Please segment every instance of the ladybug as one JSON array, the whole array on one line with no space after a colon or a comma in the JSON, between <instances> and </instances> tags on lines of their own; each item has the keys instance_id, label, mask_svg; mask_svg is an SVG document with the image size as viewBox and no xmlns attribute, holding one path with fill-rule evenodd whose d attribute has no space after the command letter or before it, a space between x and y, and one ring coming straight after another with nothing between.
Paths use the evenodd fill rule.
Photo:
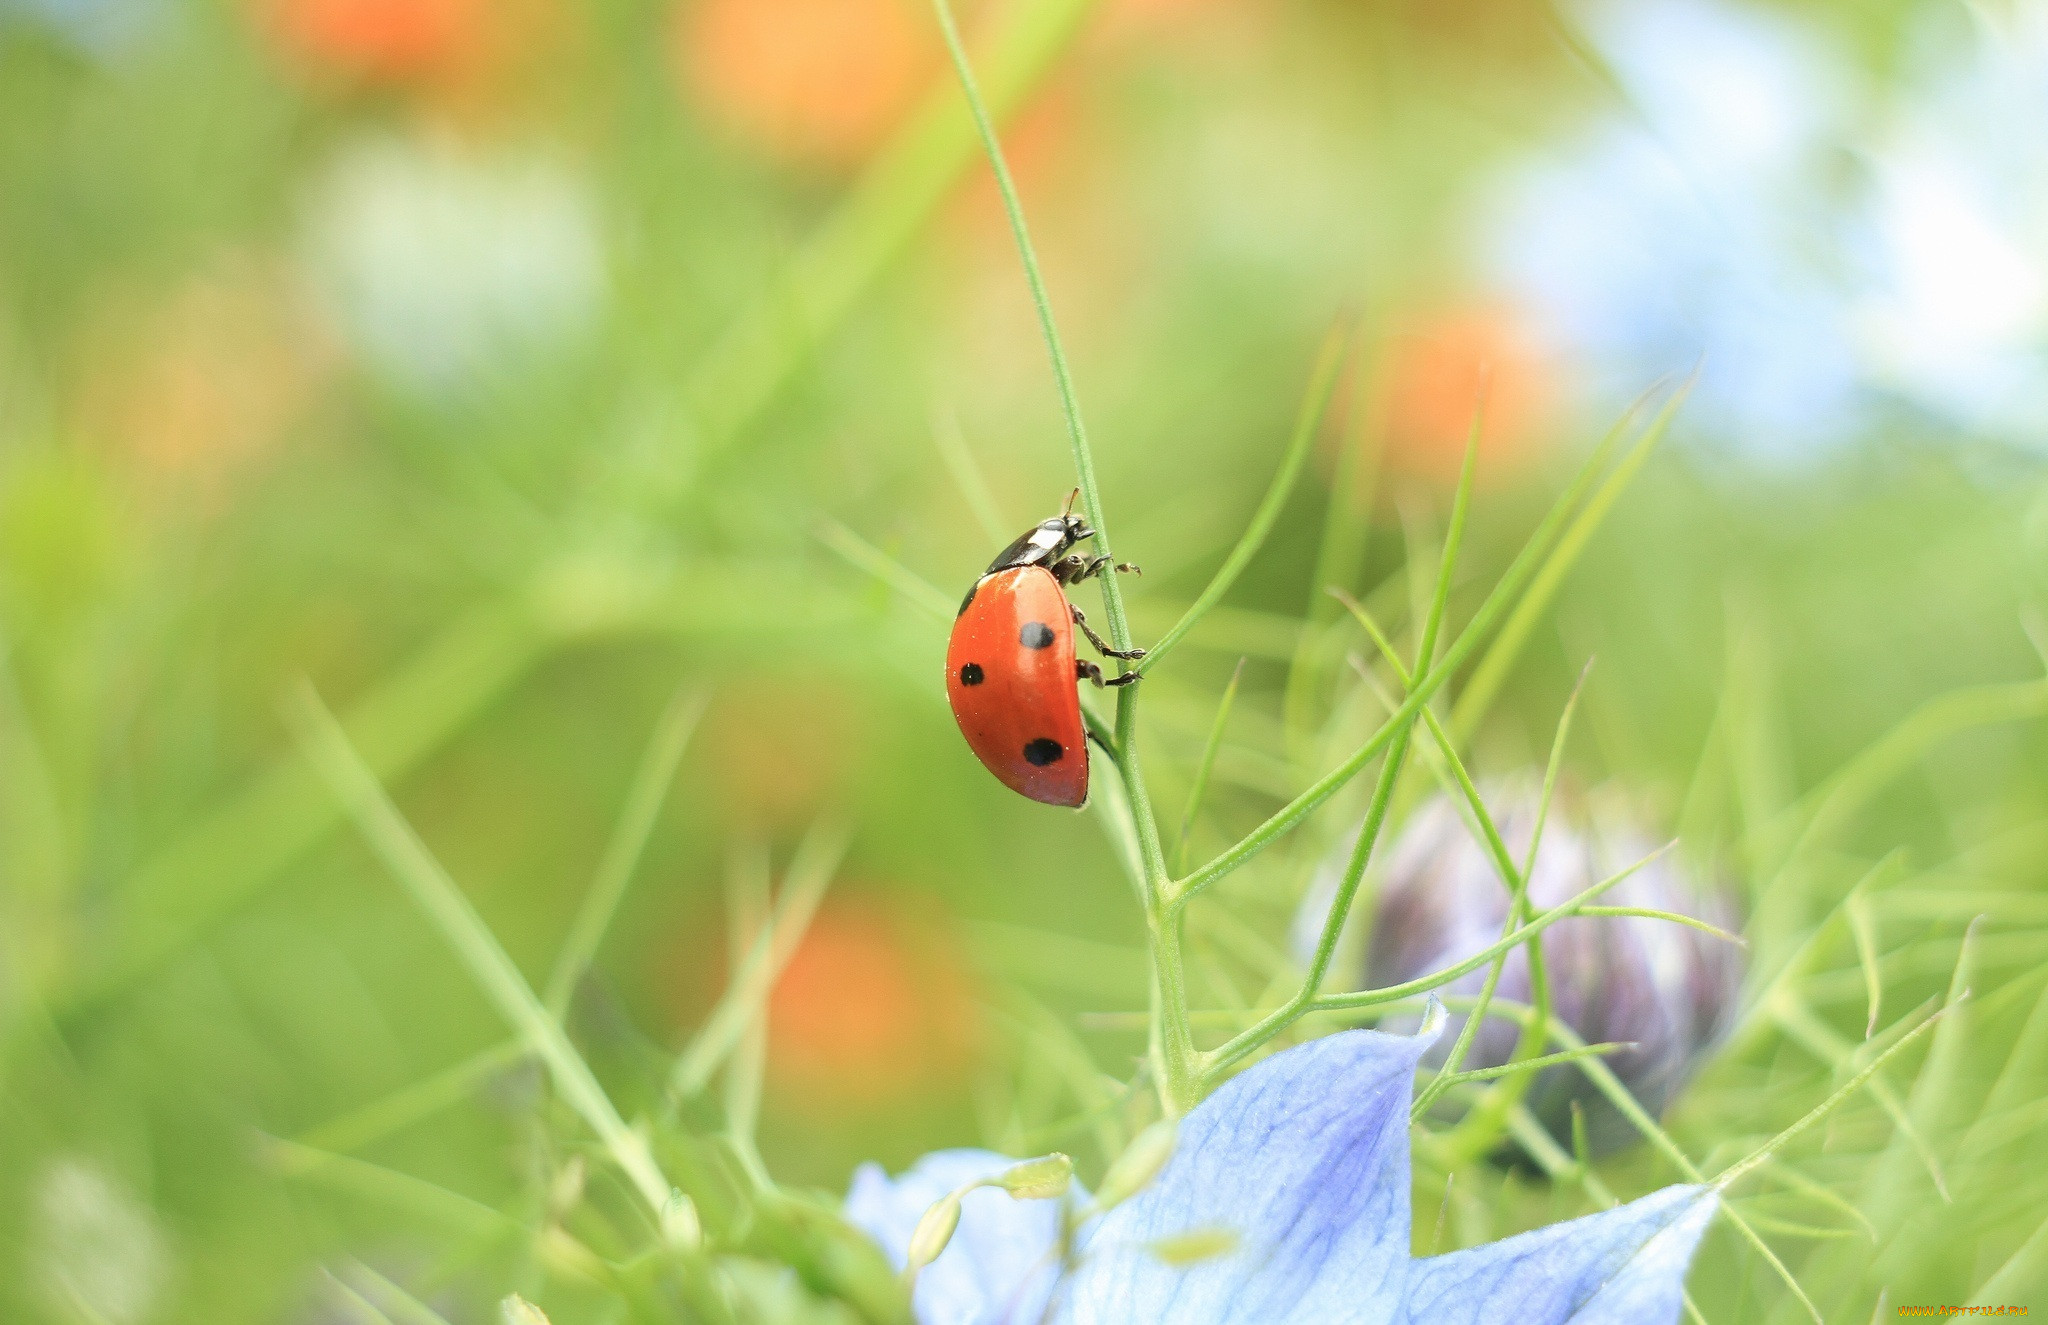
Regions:
<instances>
[{"instance_id":1,"label":"ladybug","mask_svg":"<svg viewBox=\"0 0 2048 1325\"><path fill-rule=\"evenodd\" d=\"M1135 671L1106 679L1097 663L1077 658L1073 634L1076 626L1102 656L1128 660L1144 657L1144 649L1116 650L1095 633L1065 596L1065 588L1112 569L1108 558L1069 552L1075 544L1095 536L1082 517L1072 514L1072 495L1064 511L1029 530L998 555L963 599L949 641L947 688L952 710L967 742L984 765L1009 788L1042 803L1081 808L1087 801L1089 764L1077 686L1084 679L1100 687L1132 684L1141 678ZM1115 571L1138 571L1136 566L1118 563Z\"/></svg>"}]
</instances>

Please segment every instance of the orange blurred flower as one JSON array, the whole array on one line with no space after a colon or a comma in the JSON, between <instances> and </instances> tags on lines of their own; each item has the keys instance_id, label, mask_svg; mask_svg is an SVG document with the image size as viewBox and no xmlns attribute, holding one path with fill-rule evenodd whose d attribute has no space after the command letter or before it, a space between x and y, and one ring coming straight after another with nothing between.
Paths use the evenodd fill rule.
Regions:
<instances>
[{"instance_id":1,"label":"orange blurred flower","mask_svg":"<svg viewBox=\"0 0 2048 1325\"><path fill-rule=\"evenodd\" d=\"M700 0L678 8L673 46L682 78L713 118L757 148L786 163L848 168L866 159L912 107L940 69L940 48L929 12L911 0Z\"/></svg>"},{"instance_id":2,"label":"orange blurred flower","mask_svg":"<svg viewBox=\"0 0 2048 1325\"><path fill-rule=\"evenodd\" d=\"M430 82L475 65L485 54L495 13L490 0L260 0L268 26L284 48L300 62L314 68L384 82Z\"/></svg>"},{"instance_id":3,"label":"orange blurred flower","mask_svg":"<svg viewBox=\"0 0 2048 1325\"><path fill-rule=\"evenodd\" d=\"M1496 478L1530 460L1543 441L1557 403L1551 370L1521 320L1511 310L1486 304L1442 309L1419 318L1393 337L1386 350L1384 428L1388 465L1397 472L1455 483L1483 383L1487 386L1477 472L1481 478Z\"/></svg>"},{"instance_id":4,"label":"orange blurred flower","mask_svg":"<svg viewBox=\"0 0 2048 1325\"><path fill-rule=\"evenodd\" d=\"M768 1096L781 1107L798 1113L852 1104L870 1108L937 1094L957 1094L979 1044L974 981L938 928L875 901L843 895L825 902L788 963L769 1000Z\"/></svg>"},{"instance_id":5,"label":"orange blurred flower","mask_svg":"<svg viewBox=\"0 0 2048 1325\"><path fill-rule=\"evenodd\" d=\"M74 416L87 435L108 444L128 461L144 491L158 493L160 480L175 479L179 499L217 494L225 482L272 450L303 416L333 364L333 350L318 333L288 275L267 259L235 255L191 278L165 302L154 307L117 297L87 335Z\"/></svg>"},{"instance_id":6,"label":"orange blurred flower","mask_svg":"<svg viewBox=\"0 0 2048 1325\"><path fill-rule=\"evenodd\" d=\"M863 709L844 687L826 677L771 670L733 679L707 714L700 742L709 766L719 770L713 792L726 819L771 828L793 828L809 822L846 781L848 753L863 750L870 734Z\"/></svg>"}]
</instances>

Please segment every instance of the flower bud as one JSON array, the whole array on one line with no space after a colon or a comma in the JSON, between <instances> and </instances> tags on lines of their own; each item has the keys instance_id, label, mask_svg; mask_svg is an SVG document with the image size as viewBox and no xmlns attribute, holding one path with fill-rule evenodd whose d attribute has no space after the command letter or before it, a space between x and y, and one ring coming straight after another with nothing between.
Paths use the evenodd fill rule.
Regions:
<instances>
[{"instance_id":1,"label":"flower bud","mask_svg":"<svg viewBox=\"0 0 2048 1325\"><path fill-rule=\"evenodd\" d=\"M1138 1193L1154 1179L1171 1158L1177 1141L1177 1123L1172 1120L1161 1120L1145 1128L1110 1166L1096 1192L1095 1204L1098 1211L1108 1211Z\"/></svg>"},{"instance_id":2,"label":"flower bud","mask_svg":"<svg viewBox=\"0 0 2048 1325\"><path fill-rule=\"evenodd\" d=\"M678 1189L672 1189L660 1213L660 1225L663 1236L668 1245L678 1247L693 1247L699 1245L703 1238L702 1227L693 1201Z\"/></svg>"},{"instance_id":3,"label":"flower bud","mask_svg":"<svg viewBox=\"0 0 2048 1325\"><path fill-rule=\"evenodd\" d=\"M1644 917L1587 916L1557 921L1540 936L1553 1013L1588 1043L1621 1042L1634 1045L1602 1059L1652 1115L1662 1112L1727 1028L1743 971L1740 948L1675 921ZM1440 795L1421 806L1386 853L1370 922L1363 987L1382 987L1421 977L1471 956L1499 941L1508 915L1509 892L1475 825L1467 826L1464 803ZM1610 801L1575 806L1560 796L1551 805L1528 886L1532 914L1554 907L1650 855L1657 845ZM1553 1136L1570 1147L1572 1103L1583 1106L1591 1148L1603 1154L1633 1143L1637 1133L1576 1066L1560 1065L1541 1072L1525 1099ZM1693 877L1668 854L1652 860L1598 898L1596 904L1676 912L1726 929L1734 923L1734 907L1726 889ZM1541 796L1533 782L1488 787L1482 794L1518 869L1527 855ZM1503 1066L1515 1050L1522 1028L1506 1017L1488 1017L1460 1066L1473 1069ZM1311 946L1351 847L1348 840L1321 872L1296 933ZM1532 1001L1526 946L1509 955L1495 997L1524 1005ZM1479 993L1489 969L1483 966L1439 991L1470 996ZM1457 1013L1425 1061L1441 1064L1463 1024Z\"/></svg>"},{"instance_id":4,"label":"flower bud","mask_svg":"<svg viewBox=\"0 0 2048 1325\"><path fill-rule=\"evenodd\" d=\"M503 1325L550 1325L549 1318L541 1309L515 1292L502 1299L500 1312Z\"/></svg>"},{"instance_id":5,"label":"flower bud","mask_svg":"<svg viewBox=\"0 0 2048 1325\"><path fill-rule=\"evenodd\" d=\"M907 1279L914 1279L917 1272L934 1261L946 1248L958 1226L961 1215L961 1194L955 1191L942 1198L927 1209L914 1229L908 1248L904 1273Z\"/></svg>"},{"instance_id":6,"label":"flower bud","mask_svg":"<svg viewBox=\"0 0 2048 1325\"><path fill-rule=\"evenodd\" d=\"M1052 1199L1064 1195L1070 1186L1074 1162L1065 1154L1055 1152L1044 1157L1017 1164L991 1181L1016 1199Z\"/></svg>"}]
</instances>

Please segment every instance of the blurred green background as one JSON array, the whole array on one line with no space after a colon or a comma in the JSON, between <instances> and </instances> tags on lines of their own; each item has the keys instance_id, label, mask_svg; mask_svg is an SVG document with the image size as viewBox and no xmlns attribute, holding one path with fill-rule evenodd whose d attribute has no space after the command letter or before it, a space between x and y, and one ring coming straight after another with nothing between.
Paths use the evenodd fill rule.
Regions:
<instances>
[{"instance_id":1,"label":"blurred green background","mask_svg":"<svg viewBox=\"0 0 2048 1325\"><path fill-rule=\"evenodd\" d=\"M821 816L852 825L846 864L770 1003L761 1151L782 1181L839 1192L855 1163L1015 1138L1074 1111L1064 1077L1128 1076L1143 1039L1075 1018L1144 1006L1143 924L1098 827L1004 792L952 730L939 672L949 603L1009 536L1055 510L1072 484L1055 397L1013 249L925 8L911 0L0 0L0 1317L10 1321L349 1321L319 1267L370 1264L455 1321L484 1319L517 1276L465 1219L530 1210L548 1180L538 1077L514 1064L293 1166L265 1138L311 1139L508 1037L505 1027L297 755L283 704L309 678L523 970L543 981L672 696L709 697L624 905L575 1004L570 1028L629 1114L727 978L727 878L765 850L777 869ZM1872 890L1886 1021L1947 988L1973 916L1972 1011L1926 1075L1900 1070L1889 1107L1863 1098L1803 1143L1807 1177L1883 1221L1867 1232L1817 1204L1769 1236L1832 1320L1980 1291L2048 1308L2042 991L2048 900L2048 707L2030 627L2048 581L2041 389L2048 384L2048 19L2037 4L1910 0L1554 9L1528 0L992 0L962 12L1009 142L1079 381L1141 641L1171 624L1230 546L1269 479L1325 329L1360 328L1326 435L1274 538L1221 610L1145 688L1148 768L1171 832L1223 681L1252 659L1197 851L1220 849L1328 766L1313 740L1342 683L1347 636L1309 584L1332 502L1365 523L1335 579L1399 607L1405 543L1439 523L1481 375L1492 385L1462 609L1469 611L1585 450L1637 391L1700 366L1697 396L1568 578L1469 756L1489 776L1540 762L1571 680L1596 655L1570 776L1615 783L1750 893L1752 974L1741 1029L1670 1118L1694 1157L1729 1161L1827 1094L1866 1024L1861 962L1836 905L1878 860L1903 852ZM1693 1291L1712 1321L1800 1317L1771 1271L1725 1229L1709 1239ZM1504 1168L1473 1180L1448 1247L1583 1208ZM1213 904L1268 938L1279 934L1329 828ZM1760 845L1848 770L1871 785L1794 869ZM1788 1036L1765 977L1802 943L1813 949L1806 1003L1842 1058ZM1903 1109L1948 1186L1893 1151ZM1620 1187L1660 1180L1640 1154L1617 1159ZM1443 1196L1418 1173L1418 1229ZM556 1320L607 1319L565 1298Z\"/></svg>"}]
</instances>

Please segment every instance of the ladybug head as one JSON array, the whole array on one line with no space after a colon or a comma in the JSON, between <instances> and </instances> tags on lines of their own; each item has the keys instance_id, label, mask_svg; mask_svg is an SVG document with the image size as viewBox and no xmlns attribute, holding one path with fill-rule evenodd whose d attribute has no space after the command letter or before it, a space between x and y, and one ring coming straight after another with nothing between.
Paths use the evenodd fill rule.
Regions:
<instances>
[{"instance_id":1,"label":"ladybug head","mask_svg":"<svg viewBox=\"0 0 2048 1325\"><path fill-rule=\"evenodd\" d=\"M1073 513L1073 507L1080 494L1078 487L1071 491L1059 517L1044 522L1042 528L1059 530L1063 540L1061 549L1094 536L1095 531L1088 527L1084 518Z\"/></svg>"}]
</instances>

